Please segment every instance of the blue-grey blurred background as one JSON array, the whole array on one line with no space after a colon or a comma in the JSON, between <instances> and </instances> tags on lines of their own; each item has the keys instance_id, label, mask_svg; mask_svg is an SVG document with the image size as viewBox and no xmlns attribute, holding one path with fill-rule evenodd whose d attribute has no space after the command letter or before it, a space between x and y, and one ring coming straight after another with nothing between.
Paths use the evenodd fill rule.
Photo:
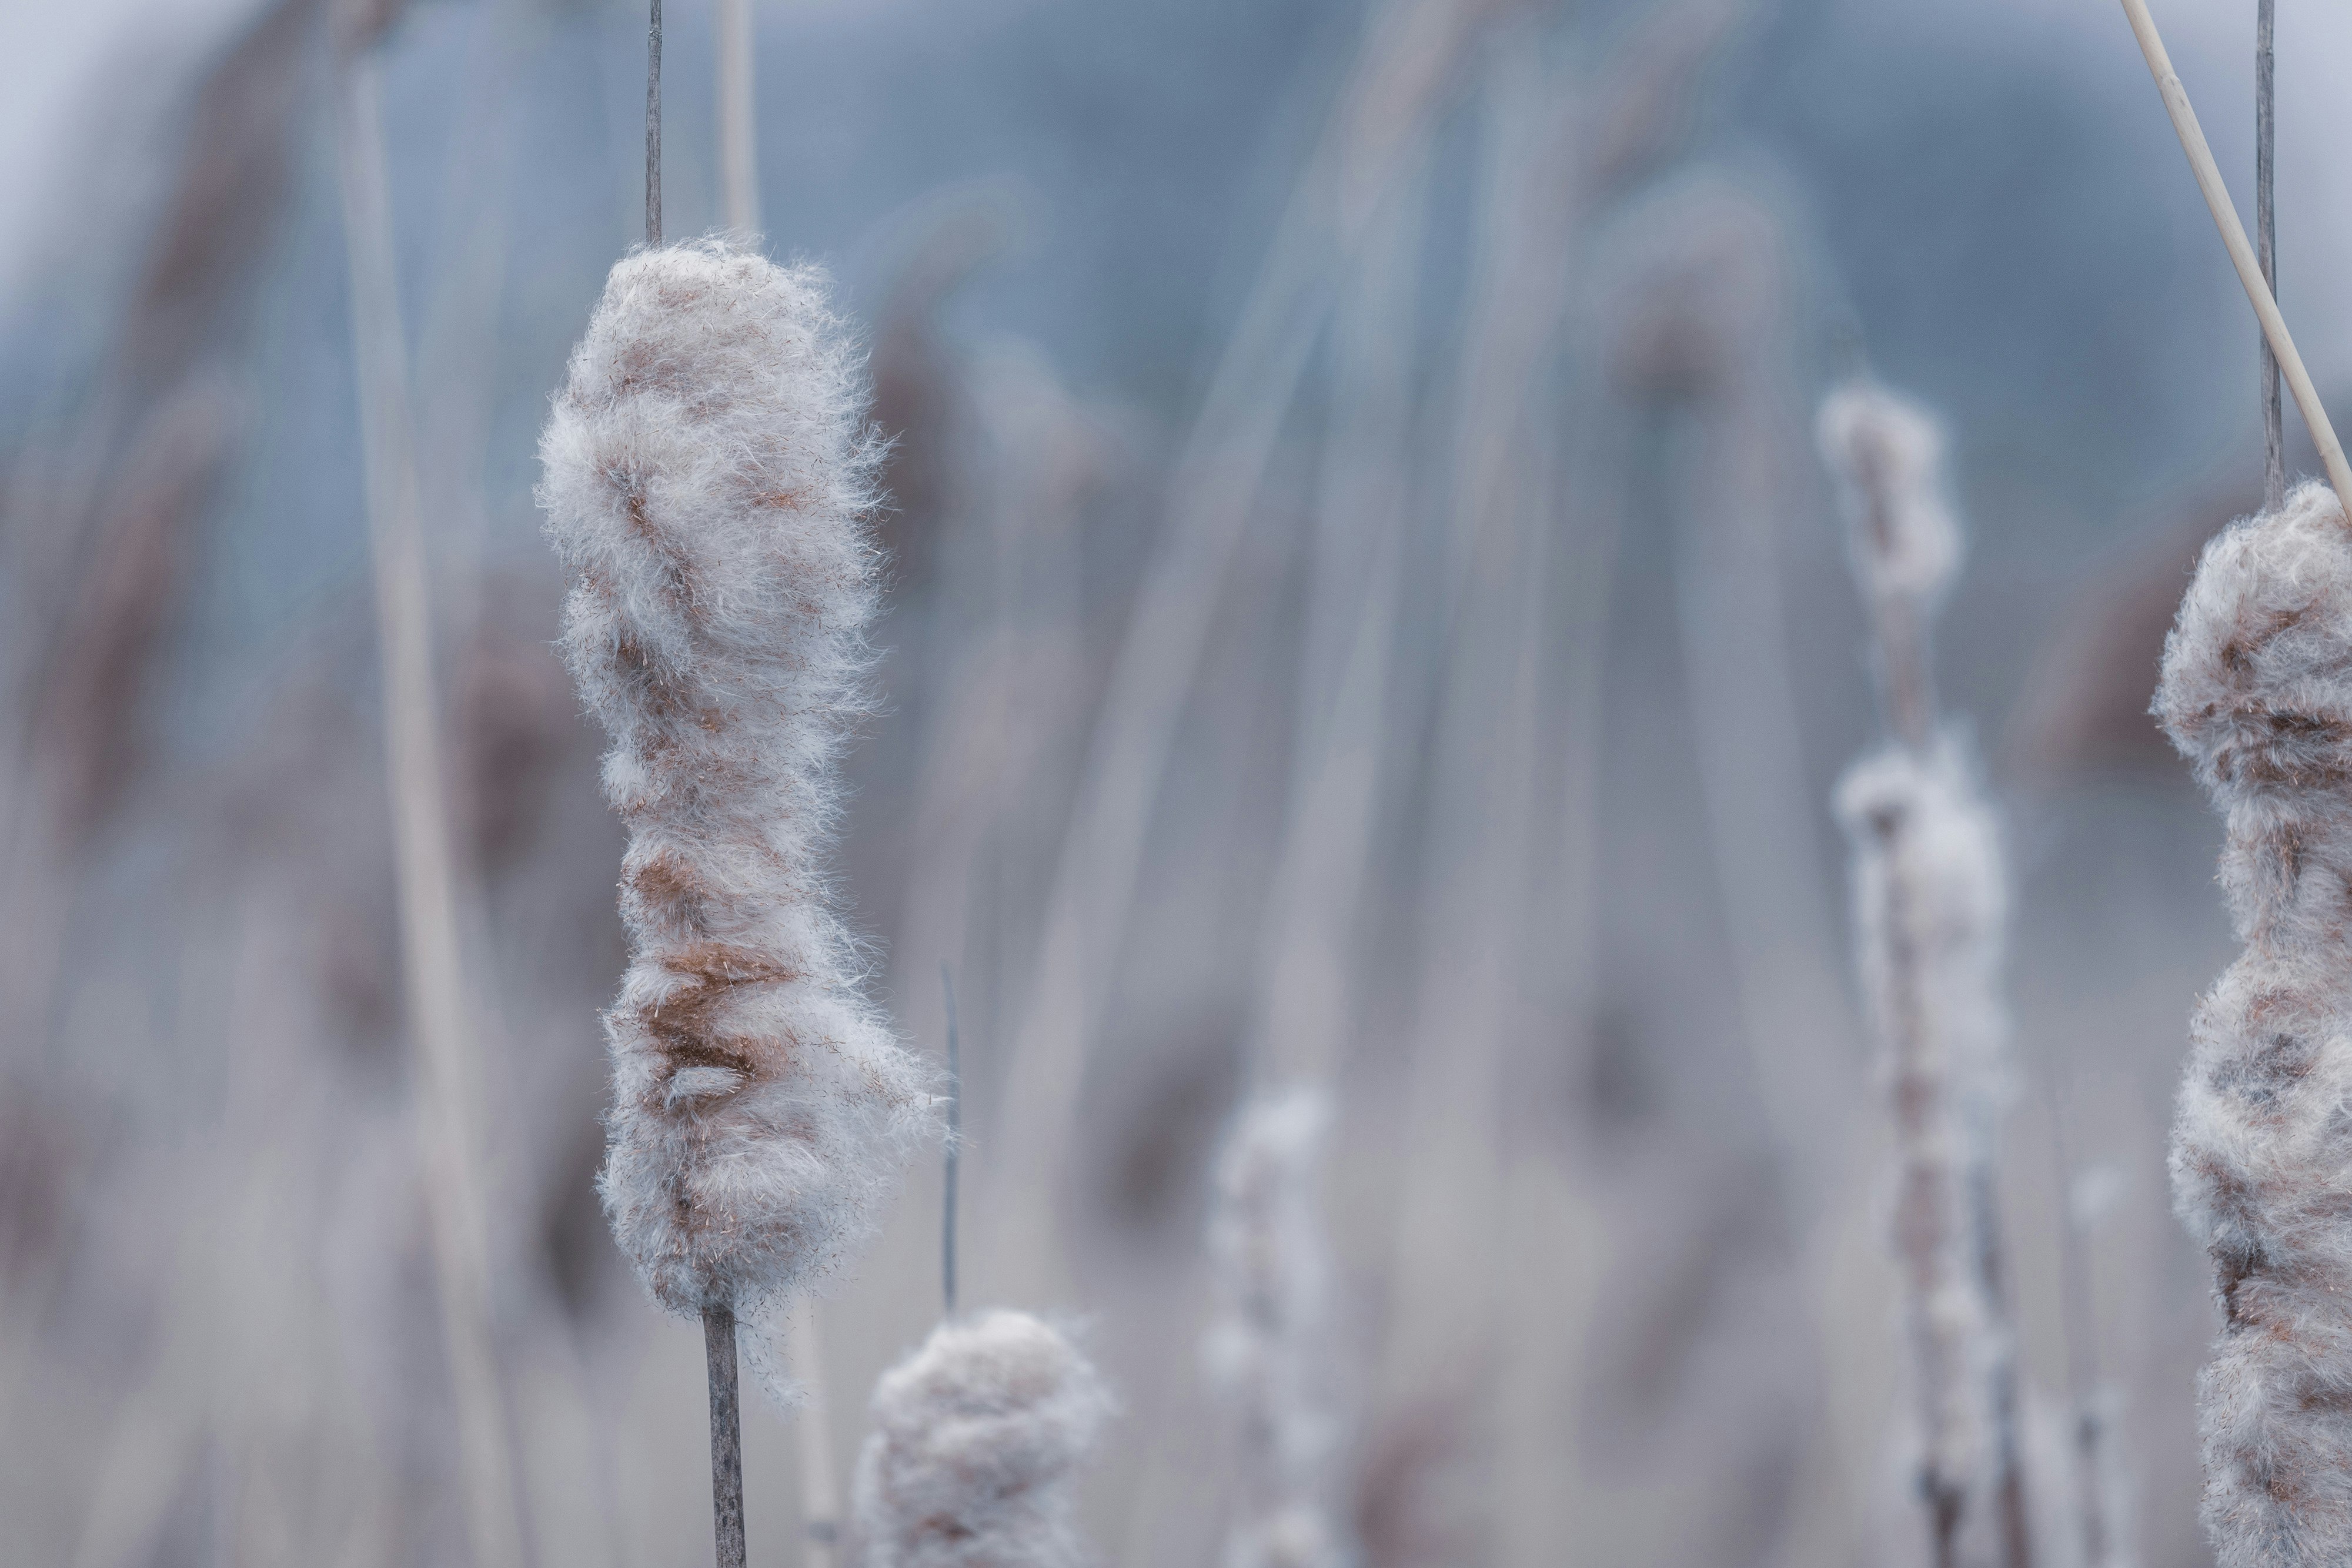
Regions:
<instances>
[{"instance_id":1,"label":"blue-grey blurred background","mask_svg":"<svg viewBox=\"0 0 2352 1568\"><path fill-rule=\"evenodd\" d=\"M966 1299L1073 1312L1125 1403L1086 1490L1086 1527L1106 1562L1163 1568L1215 1558L1234 1487L1231 1426L1195 1376L1208 1164L1240 1097L1293 1071L1328 1082L1345 1517L1365 1565L1924 1563L1890 1224L1890 1117L1853 980L1834 780L1879 736L1864 622L1811 419L1835 380L1870 373L1940 415L1970 559L1938 627L1938 674L2006 814L2016 1069L2001 1167L2041 1562L2084 1564L2072 1447L2081 1408L2103 1411L2133 1559L2200 1563L2191 1382L2214 1323L2204 1263L2170 1218L2162 1150L2189 1003L2233 950L2210 871L2219 829L2145 714L2162 637L2200 540L2257 499L2254 328L2121 14L2092 0L752 0L757 202L769 251L824 262L867 337L890 464L892 584L838 878L881 996L919 1049L943 1051L950 968L964 1068ZM610 263L642 235L644 12L604 0L13 0L0 28L0 1557L74 1565L467 1563L458 1385L431 1237L389 810L346 207L354 81L380 84L391 248L415 442L487 1239L483 1308L527 1560L626 1568L704 1562L709 1547L698 1340L643 1298L595 1210L604 1004L625 962L593 735L551 650L562 585L531 502L537 428ZM749 1418L752 1561L819 1562L873 1381L938 1315L939 1177L920 1166L877 1246L797 1320L793 1360L821 1404ZM2326 154L2351 128L2352 18L2290 4L2279 35L2280 296L2324 393L2352 385L2352 216ZM670 0L664 204L673 235L723 225L713 0ZM2252 190L2252 0L2159 17L2230 179Z\"/></svg>"}]
</instances>

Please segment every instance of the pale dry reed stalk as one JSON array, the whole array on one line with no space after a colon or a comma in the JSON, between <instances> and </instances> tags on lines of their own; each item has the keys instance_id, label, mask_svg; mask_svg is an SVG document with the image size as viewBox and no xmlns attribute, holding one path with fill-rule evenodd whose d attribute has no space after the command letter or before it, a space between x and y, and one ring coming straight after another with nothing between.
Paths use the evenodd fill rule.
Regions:
<instances>
[{"instance_id":1,"label":"pale dry reed stalk","mask_svg":"<svg viewBox=\"0 0 2352 1568\"><path fill-rule=\"evenodd\" d=\"M145 710L191 571L190 535L253 407L230 340L289 197L295 129L311 103L313 43L323 0L273 0L256 8L198 81L167 136L177 156L100 366L68 428L34 432L14 452L0 496L0 989L12 998L10 1027L0 1027L0 1071L44 1052L74 956L67 943L89 846L145 776ZM0 1331L0 1405L13 1378L14 1346Z\"/></svg>"},{"instance_id":2,"label":"pale dry reed stalk","mask_svg":"<svg viewBox=\"0 0 2352 1568\"><path fill-rule=\"evenodd\" d=\"M858 1568L1081 1568L1087 1557L1074 1518L1073 1483L1115 1406L1108 1389L1089 1362L1059 1329L1025 1312L995 1310L939 1324L924 1343L878 1380L870 1406L875 1427L861 1453L853 1487Z\"/></svg>"},{"instance_id":3,"label":"pale dry reed stalk","mask_svg":"<svg viewBox=\"0 0 2352 1568\"><path fill-rule=\"evenodd\" d=\"M1425 157L1416 157L1369 223L1360 259L1339 286L1334 319L1332 412L1318 469L1308 555L1308 601L1299 653L1284 827L1263 915L1264 936L1244 1037L1244 1072L1258 1096L1327 1091L1345 1061L1355 1022L1363 893L1371 873L1383 780L1396 739L1397 643L1404 609L1413 419L1414 321L1430 193ZM1167 1422L1157 1427L1127 1527L1130 1561L1168 1540L1177 1437ZM1181 1366L1162 1361L1130 1387L1139 1407L1160 1408L1162 1391L1151 1377L1178 1378Z\"/></svg>"},{"instance_id":4,"label":"pale dry reed stalk","mask_svg":"<svg viewBox=\"0 0 2352 1568\"><path fill-rule=\"evenodd\" d=\"M866 426L862 361L820 274L710 239L635 252L614 267L541 441L547 531L572 578L562 643L585 702L611 737L604 785L630 833L620 901L633 951L622 994L605 1016L615 1083L601 1192L621 1247L662 1306L702 1320L710 1347L720 1514L728 1514L723 1400L736 1320L762 1317L863 1241L933 1114L928 1076L864 997L856 952L830 905L824 861L839 808L835 765L850 723L864 710L865 629L877 605L878 562L866 528L880 445Z\"/></svg>"},{"instance_id":5,"label":"pale dry reed stalk","mask_svg":"<svg viewBox=\"0 0 2352 1568\"><path fill-rule=\"evenodd\" d=\"M1286 412L1322 328L1327 279L1359 252L1373 212L1420 148L1486 18L1470 0L1391 0L1370 18L1350 78L1295 190L1177 463L1167 509L1103 695L1055 867L1024 1011L1012 1043L1002 1124L993 1130L986 1258L1025 1289L1050 1289L1064 1269L1056 1223L1066 1184L1078 1084L1110 991L1114 965L1134 899L1147 830L1233 558L1241 544Z\"/></svg>"},{"instance_id":6,"label":"pale dry reed stalk","mask_svg":"<svg viewBox=\"0 0 2352 1568\"><path fill-rule=\"evenodd\" d=\"M2352 462L2348 462L2276 303L2260 257L2247 237L2184 87L2173 67L2145 0L2122 0L2123 6L2205 201L2262 329L2263 338L2302 413L2340 505L2352 508Z\"/></svg>"},{"instance_id":7,"label":"pale dry reed stalk","mask_svg":"<svg viewBox=\"0 0 2352 1568\"><path fill-rule=\"evenodd\" d=\"M1788 405L1789 239L1779 215L1711 173L1681 179L1647 203L1617 267L1640 281L1622 311L1617 375L1659 401L1652 417L1691 447L1674 504L1676 622L1706 834L1729 940L1741 1036L1758 1063L1753 1077L1801 1223L1810 1225L1840 1197L1846 1150L1841 1136L1859 1099L1849 1066L1853 1026L1831 956L1842 949L1816 840L1814 794L1802 755L1786 617L1781 536L1795 498L1789 454L1801 450L1802 424Z\"/></svg>"},{"instance_id":8,"label":"pale dry reed stalk","mask_svg":"<svg viewBox=\"0 0 2352 1568\"><path fill-rule=\"evenodd\" d=\"M1534 276L1516 252L1541 228L1529 209L1569 181L1566 66L1546 61L1534 32L1498 41L1482 92L1486 135L1469 314L1454 377L1453 473L1441 522L1445 579L1438 612L1446 653L1436 703L1420 964L1416 978L1403 1145L1412 1180L1400 1185L1390 1246L1389 1300L1378 1386L1391 1403L1459 1390L1493 1326L1497 1256L1490 1226L1462 1224L1462 1214L1494 1214L1499 1193L1502 1049L1517 1023L1524 967L1533 951L1524 924L1534 822L1536 717L1541 712L1544 549L1552 521L1545 401L1533 398L1535 367L1548 360L1555 319L1512 284ZM1519 331L1535 340L1531 348L1501 348Z\"/></svg>"},{"instance_id":9,"label":"pale dry reed stalk","mask_svg":"<svg viewBox=\"0 0 2352 1568\"><path fill-rule=\"evenodd\" d=\"M2061 1092L2053 1107L2052 1121L2057 1168L2066 1183L2060 1233L2062 1296L2070 1385L2068 1448L2071 1475L2063 1478L2073 1496L2072 1529L2078 1544L2082 1568L2130 1568L2135 1560L2128 1479L2125 1470L2119 1428L2120 1390L2102 1379L2097 1347L2097 1314L2091 1258L2094 1225L2112 1203L2112 1190L2120 1181L2111 1170L2076 1167L2069 1155L2065 1128L2073 1095Z\"/></svg>"},{"instance_id":10,"label":"pale dry reed stalk","mask_svg":"<svg viewBox=\"0 0 2352 1568\"><path fill-rule=\"evenodd\" d=\"M1321 1092L1303 1088L1261 1095L1242 1107L1215 1170L1207 1236L1213 1313L1202 1344L1202 1366L1229 1406L1239 1439L1234 1450L1238 1490L1223 1548L1225 1568L1336 1568L1350 1560L1339 1515L1342 1435L1333 1400L1331 1270L1318 1204L1318 1176L1331 1112Z\"/></svg>"},{"instance_id":11,"label":"pale dry reed stalk","mask_svg":"<svg viewBox=\"0 0 2352 1568\"><path fill-rule=\"evenodd\" d=\"M1361 264L1342 287L1335 322L1335 407L1318 476L1309 565L1309 598L1299 660L1285 825L1266 900L1265 932L1248 1030L1249 1071L1267 1086L1327 1083L1341 1064L1352 1027L1358 925L1372 860L1383 764L1391 744L1397 639L1403 608L1412 430L1413 326L1428 197L1425 173L1402 182L1388 212L1377 219Z\"/></svg>"},{"instance_id":12,"label":"pale dry reed stalk","mask_svg":"<svg viewBox=\"0 0 2352 1568\"><path fill-rule=\"evenodd\" d=\"M2213 1357L2198 1382L2207 1529L2222 1568L2310 1568L2352 1561L2352 1249L2341 1217L2352 1147L2342 1108L2352 1089L2352 951L2341 915L2352 881L2352 531L2327 486L2305 482L2280 509L2237 522L2208 544L2167 644L2155 711L2225 820L2220 875L2244 952L2197 1006L2170 1162L2178 1211L2212 1259L2222 1322Z\"/></svg>"},{"instance_id":13,"label":"pale dry reed stalk","mask_svg":"<svg viewBox=\"0 0 2352 1568\"><path fill-rule=\"evenodd\" d=\"M472 1009L457 938L457 877L445 795L432 664L433 629L404 331L400 319L376 59L364 49L347 61L339 94L338 133L383 695L387 782L393 810L405 998L418 1078L417 1123L441 1319L458 1411L463 1496L475 1568L507 1568L522 1561L522 1539L511 1470L509 1428L495 1346L480 1143L483 1106L470 1020Z\"/></svg>"},{"instance_id":14,"label":"pale dry reed stalk","mask_svg":"<svg viewBox=\"0 0 2352 1568\"><path fill-rule=\"evenodd\" d=\"M754 0L716 0L715 33L717 48L717 121L723 223L730 232L740 236L753 235L761 230L761 210L758 186Z\"/></svg>"},{"instance_id":15,"label":"pale dry reed stalk","mask_svg":"<svg viewBox=\"0 0 2352 1568\"><path fill-rule=\"evenodd\" d=\"M803 1394L794 1416L795 1453L803 1538L801 1560L806 1568L834 1568L844 1531L844 1517L831 1440L829 1381L826 1369L821 1312L817 1300L811 1296L799 1302L786 1318L786 1351Z\"/></svg>"},{"instance_id":16,"label":"pale dry reed stalk","mask_svg":"<svg viewBox=\"0 0 2352 1568\"><path fill-rule=\"evenodd\" d=\"M2021 1412L1996 1183L2000 1123L2009 1094L2006 1019L1999 992L2007 894L1998 824L1958 738L1940 719L1931 672L1929 624L1960 562L1960 532L1942 494L1942 434L1926 413L1876 386L1858 382L1834 391L1822 406L1817 430L1824 459L1839 480L1849 521L1850 557L1872 620L1883 714L1893 744L1852 767L1839 789L1839 806L1853 848L1859 967L1885 1055L1899 1148L1895 1239L1903 1267L1919 1424L1920 1482L1936 1562L1948 1564L1980 1552L2023 1568L2033 1553L2020 1434Z\"/></svg>"}]
</instances>

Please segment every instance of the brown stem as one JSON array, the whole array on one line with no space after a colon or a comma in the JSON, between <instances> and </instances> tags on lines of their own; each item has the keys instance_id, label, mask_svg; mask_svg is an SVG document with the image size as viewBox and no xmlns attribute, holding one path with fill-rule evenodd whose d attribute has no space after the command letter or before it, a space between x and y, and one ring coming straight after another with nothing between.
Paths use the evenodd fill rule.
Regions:
<instances>
[{"instance_id":1,"label":"brown stem","mask_svg":"<svg viewBox=\"0 0 2352 1568\"><path fill-rule=\"evenodd\" d=\"M658 246L664 242L661 198L661 112L660 82L662 39L662 0L650 0L646 103L646 227L647 246Z\"/></svg>"},{"instance_id":2,"label":"brown stem","mask_svg":"<svg viewBox=\"0 0 2352 1568\"><path fill-rule=\"evenodd\" d=\"M2256 57L2256 156L2255 199L2258 259L2264 280L2276 297L2274 183L2274 58L2273 44L2275 0L2258 0ZM2283 442L2283 407L2278 362L2266 337L2260 335L2261 397L2264 422L2265 451L2263 509L2275 510L2284 504L2285 489Z\"/></svg>"},{"instance_id":3,"label":"brown stem","mask_svg":"<svg viewBox=\"0 0 2352 1568\"><path fill-rule=\"evenodd\" d=\"M715 1303L703 1309L710 1411L716 1568L744 1568L746 1554L735 1318L730 1306Z\"/></svg>"}]
</instances>

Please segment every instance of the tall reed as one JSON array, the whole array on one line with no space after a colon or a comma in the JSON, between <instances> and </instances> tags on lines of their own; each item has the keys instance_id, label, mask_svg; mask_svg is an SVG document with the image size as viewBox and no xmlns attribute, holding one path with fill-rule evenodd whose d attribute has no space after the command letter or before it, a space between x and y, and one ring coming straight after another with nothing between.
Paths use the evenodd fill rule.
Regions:
<instances>
[{"instance_id":1,"label":"tall reed","mask_svg":"<svg viewBox=\"0 0 2352 1568\"><path fill-rule=\"evenodd\" d=\"M433 630L404 328L399 311L376 61L362 50L347 65L340 96L338 128L379 641L383 663L387 786L392 803L405 997L419 1075L418 1126L442 1321L459 1416L464 1500L474 1568L504 1568L523 1560L505 1404L494 1345L481 1146L485 1112L473 1038L472 1011L457 937L457 874L446 799L432 664Z\"/></svg>"},{"instance_id":2,"label":"tall reed","mask_svg":"<svg viewBox=\"0 0 2352 1568\"><path fill-rule=\"evenodd\" d=\"M2024 1568L2033 1554L2021 1448L2019 1396L1997 1188L2000 1120L2008 1096L2007 1022L2000 994L2007 894L1998 824L1958 739L1939 716L1930 660L1929 623L1960 561L1960 531L1942 496L1941 434L1923 413L1874 385L1855 384L1834 391L1821 408L1820 445L1844 494L1852 562L1872 621L1883 716L1893 743L1851 768L1837 798L1853 852L1854 914L1864 985L1886 1057L1899 1154L1895 1236L1906 1285L1906 1322L1919 1413L1919 1488L1937 1563L1958 1563L1975 1540L2011 1568Z\"/></svg>"},{"instance_id":3,"label":"tall reed","mask_svg":"<svg viewBox=\"0 0 2352 1568\"><path fill-rule=\"evenodd\" d=\"M1147 831L1222 594L1286 419L1323 325L1326 277L1359 254L1371 219L1400 173L1416 159L1486 18L1467 0L1389 0L1369 18L1349 77L1297 185L1174 467L1167 509L1102 697L1048 894L1034 972L1006 1069L1005 1123L995 1134L990 1247L1012 1277L1051 1282L1066 1268L1055 1226L1067 1173L1078 1086L1110 992L1113 962L1132 908Z\"/></svg>"}]
</instances>

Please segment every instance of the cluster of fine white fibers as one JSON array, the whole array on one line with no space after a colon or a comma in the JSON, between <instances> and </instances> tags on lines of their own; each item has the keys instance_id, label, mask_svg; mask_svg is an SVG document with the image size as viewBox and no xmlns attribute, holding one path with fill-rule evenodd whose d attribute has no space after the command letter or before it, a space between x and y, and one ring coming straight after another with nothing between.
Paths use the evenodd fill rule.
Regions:
<instances>
[{"instance_id":1,"label":"cluster of fine white fibers","mask_svg":"<svg viewBox=\"0 0 2352 1568\"><path fill-rule=\"evenodd\" d=\"M1885 1053L1898 1137L1894 1239L1906 1282L1906 1322L1917 1404L1922 1483L1939 1540L1980 1532L1993 1519L2000 1411L1996 1408L2011 1352L1985 1278L1978 1205L2000 1106L2005 1017L1999 999L2005 886L1996 821L1982 801L1959 745L1948 736L1926 754L1895 745L1855 764L1842 784L1837 803L1852 844L1854 912L1863 985Z\"/></svg>"},{"instance_id":2,"label":"cluster of fine white fibers","mask_svg":"<svg viewBox=\"0 0 2352 1568\"><path fill-rule=\"evenodd\" d=\"M635 252L614 267L541 441L546 529L571 577L562 644L584 701L610 736L604 789L630 832L620 896L633 952L621 994L605 1017L615 1083L601 1192L618 1240L660 1302L684 1314L719 1304L757 1312L864 1236L931 1113L924 1072L864 998L853 945L829 906L824 860L836 810L835 757L860 706L865 629L876 607L877 560L866 527L879 449L867 432L862 361L817 272L707 240Z\"/></svg>"},{"instance_id":3,"label":"cluster of fine white fibers","mask_svg":"<svg viewBox=\"0 0 2352 1568\"><path fill-rule=\"evenodd\" d=\"M1302 1087L1254 1099L1242 1109L1217 1163L1207 1237L1213 1305L1202 1349L1204 1369L1231 1408L1239 1432L1236 1507L1227 1541L1225 1568L1333 1568L1348 1559L1328 1508L1339 1436L1329 1391L1330 1270L1318 1204L1318 1171L1330 1113L1322 1094Z\"/></svg>"},{"instance_id":4,"label":"cluster of fine white fibers","mask_svg":"<svg viewBox=\"0 0 2352 1568\"><path fill-rule=\"evenodd\" d=\"M854 1483L856 1549L851 1559L864 1568L1077 1568L1087 1557L1074 1523L1073 1480L1113 1409L1111 1396L1093 1366L1061 1332L1029 1313L999 1310L940 1323L919 1348L878 1380L870 1406L875 1427L861 1454Z\"/></svg>"},{"instance_id":5,"label":"cluster of fine white fibers","mask_svg":"<svg viewBox=\"0 0 2352 1568\"><path fill-rule=\"evenodd\" d=\"M2297 488L2279 510L2239 522L2208 544L2167 646L2155 710L2227 822L2220 874L2245 951L2198 1005L2170 1155L2177 1207L2212 1258L2223 1326L2199 1389L2206 1481L2204 1517L2223 1568L2307 1568L2352 1563L2352 535L2333 493L2315 482Z\"/></svg>"},{"instance_id":6,"label":"cluster of fine white fibers","mask_svg":"<svg viewBox=\"0 0 2352 1568\"><path fill-rule=\"evenodd\" d=\"M1856 382L1830 392L1818 413L1816 435L1825 461L1839 479L1849 526L1853 565L1866 593L1875 601L1897 596L1930 605L1956 574L1961 553L1961 532L1941 490L1943 436L1937 423L1928 413L1875 383Z\"/></svg>"}]
</instances>

